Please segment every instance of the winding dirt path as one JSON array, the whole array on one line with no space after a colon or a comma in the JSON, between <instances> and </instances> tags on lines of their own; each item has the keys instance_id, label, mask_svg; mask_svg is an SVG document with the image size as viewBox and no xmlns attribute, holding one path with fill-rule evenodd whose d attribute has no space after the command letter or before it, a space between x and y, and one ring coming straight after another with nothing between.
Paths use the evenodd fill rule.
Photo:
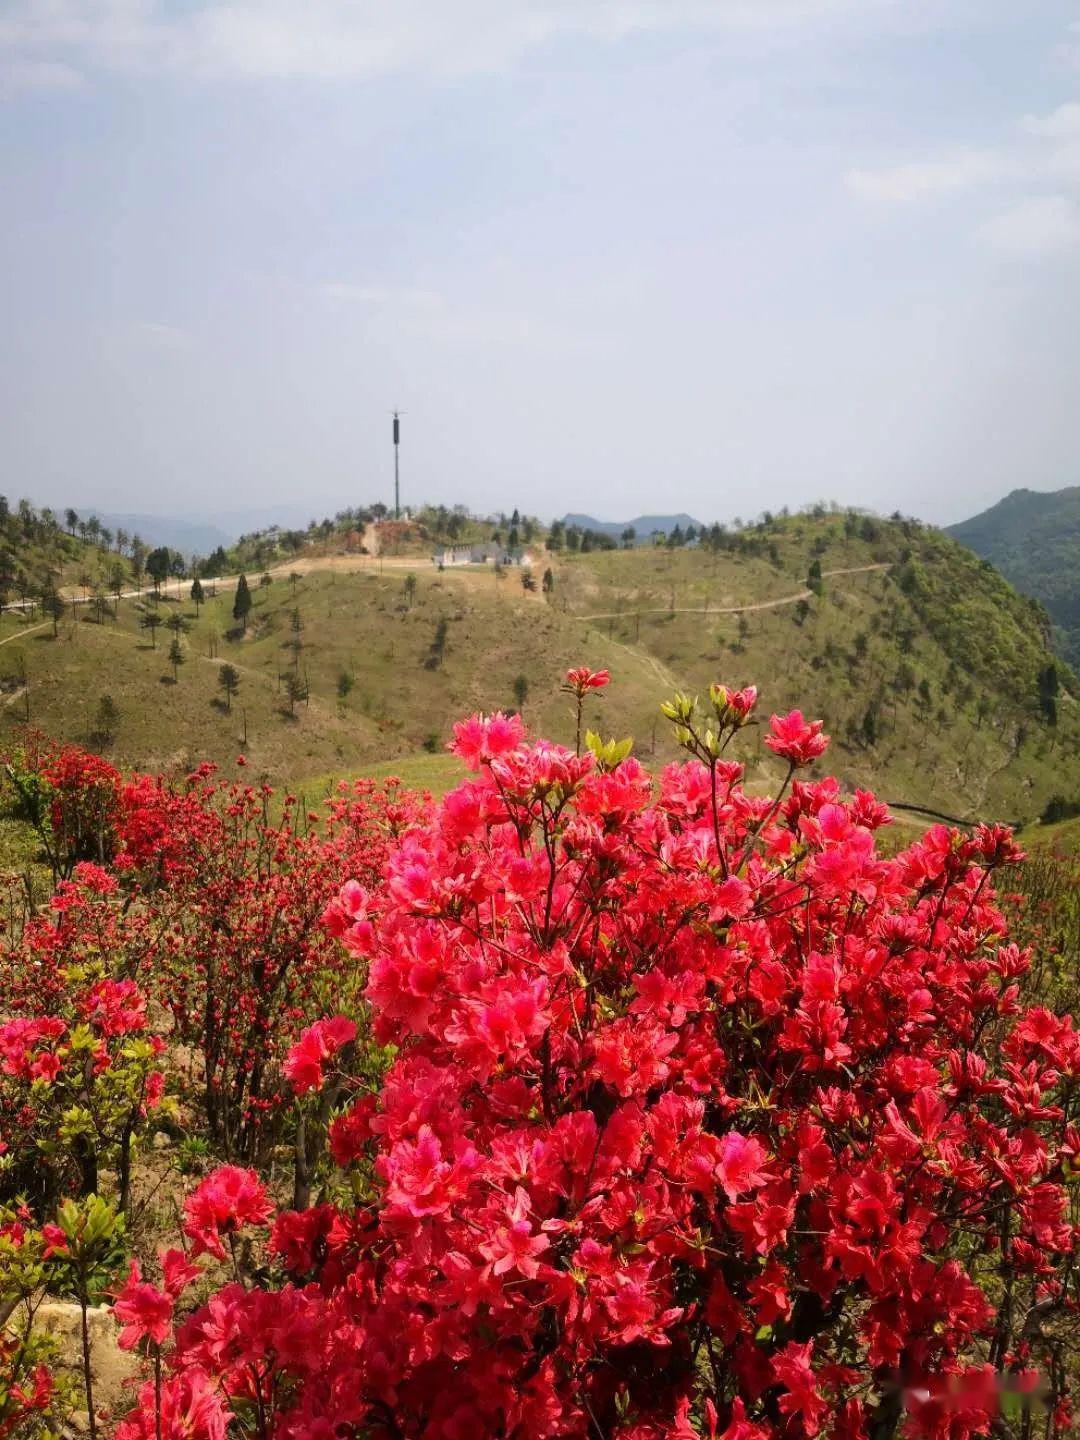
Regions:
<instances>
[{"instance_id":1,"label":"winding dirt path","mask_svg":"<svg viewBox=\"0 0 1080 1440\"><path fill-rule=\"evenodd\" d=\"M52 622L48 620L29 627L12 635L0 640L0 646L8 644L16 640L22 639L26 635L28 635L47 627Z\"/></svg>"},{"instance_id":2,"label":"winding dirt path","mask_svg":"<svg viewBox=\"0 0 1080 1440\"><path fill-rule=\"evenodd\" d=\"M811 598L813 593L810 589L804 588L797 593L771 600L750 603L728 607L659 607L640 610L632 607L616 612L602 612L576 615L572 618L586 621L629 618L634 615L665 614L725 615L756 612L797 603ZM822 572L822 579L838 576L882 571L891 568L889 562L881 562L870 565L838 568Z\"/></svg>"}]
</instances>

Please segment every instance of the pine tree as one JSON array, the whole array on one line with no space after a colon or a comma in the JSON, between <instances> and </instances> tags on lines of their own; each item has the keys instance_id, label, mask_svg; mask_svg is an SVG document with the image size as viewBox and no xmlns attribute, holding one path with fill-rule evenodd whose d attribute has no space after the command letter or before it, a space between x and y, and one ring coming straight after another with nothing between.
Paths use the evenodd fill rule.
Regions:
<instances>
[{"instance_id":1,"label":"pine tree","mask_svg":"<svg viewBox=\"0 0 1080 1440\"><path fill-rule=\"evenodd\" d=\"M246 575L241 574L238 580L233 609L233 619L246 629L247 618L252 608L252 599Z\"/></svg>"},{"instance_id":2,"label":"pine tree","mask_svg":"<svg viewBox=\"0 0 1080 1440\"><path fill-rule=\"evenodd\" d=\"M218 685L226 697L226 710L231 711L232 698L238 693L240 684L240 676L235 667L225 662L220 668L218 676Z\"/></svg>"},{"instance_id":3,"label":"pine tree","mask_svg":"<svg viewBox=\"0 0 1080 1440\"><path fill-rule=\"evenodd\" d=\"M151 551L147 556L145 561L147 573L149 574L154 586L155 592L159 591L162 583L167 579L170 572L172 558L167 547L158 547Z\"/></svg>"},{"instance_id":4,"label":"pine tree","mask_svg":"<svg viewBox=\"0 0 1080 1440\"><path fill-rule=\"evenodd\" d=\"M306 680L302 680L298 674L294 672L286 676L286 696L288 700L290 716L294 716L296 703L308 700L308 688Z\"/></svg>"},{"instance_id":5,"label":"pine tree","mask_svg":"<svg viewBox=\"0 0 1080 1440\"><path fill-rule=\"evenodd\" d=\"M190 592L190 597L196 608L196 618L198 618L200 607L204 600L204 591L200 580L197 575L193 581Z\"/></svg>"},{"instance_id":6,"label":"pine tree","mask_svg":"<svg viewBox=\"0 0 1080 1440\"><path fill-rule=\"evenodd\" d=\"M170 644L168 655L169 661L173 671L173 679L175 684L178 680L178 670L180 665L184 663L185 657L182 645L178 636L174 636Z\"/></svg>"},{"instance_id":7,"label":"pine tree","mask_svg":"<svg viewBox=\"0 0 1080 1440\"><path fill-rule=\"evenodd\" d=\"M147 612L141 617L140 622L141 627L150 631L152 639L152 648L156 648L156 632L163 622L162 617L153 610Z\"/></svg>"},{"instance_id":8,"label":"pine tree","mask_svg":"<svg viewBox=\"0 0 1080 1440\"><path fill-rule=\"evenodd\" d=\"M108 618L113 618L113 613L107 598L103 593L95 593L90 603L90 610L98 624L102 624Z\"/></svg>"},{"instance_id":9,"label":"pine tree","mask_svg":"<svg viewBox=\"0 0 1080 1440\"><path fill-rule=\"evenodd\" d=\"M119 710L111 694L103 694L100 699L96 711L94 729L94 738L103 744L109 744L114 736L119 717Z\"/></svg>"},{"instance_id":10,"label":"pine tree","mask_svg":"<svg viewBox=\"0 0 1080 1440\"><path fill-rule=\"evenodd\" d=\"M51 581L42 592L40 599L42 611L53 622L53 639L57 638L59 621L63 618L66 607L65 602Z\"/></svg>"}]
</instances>

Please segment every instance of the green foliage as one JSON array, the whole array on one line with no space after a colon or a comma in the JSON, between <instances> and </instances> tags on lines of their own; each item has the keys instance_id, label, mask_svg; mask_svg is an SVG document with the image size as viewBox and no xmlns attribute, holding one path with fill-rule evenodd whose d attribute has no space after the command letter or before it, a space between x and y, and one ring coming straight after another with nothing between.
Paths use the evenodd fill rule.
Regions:
<instances>
[{"instance_id":1,"label":"green foliage","mask_svg":"<svg viewBox=\"0 0 1080 1440\"><path fill-rule=\"evenodd\" d=\"M227 709L231 710L232 701L240 689L240 674L234 666L228 663L223 663L219 668L217 685L224 695Z\"/></svg>"},{"instance_id":2,"label":"green foliage","mask_svg":"<svg viewBox=\"0 0 1080 1440\"><path fill-rule=\"evenodd\" d=\"M1050 493L1018 489L988 510L950 529L950 535L992 563L1012 584L1044 605L1054 625L1055 640L1060 654L1071 666L1080 667L1080 587L1075 580L1080 569L1080 485Z\"/></svg>"},{"instance_id":3,"label":"green foliage","mask_svg":"<svg viewBox=\"0 0 1080 1440\"><path fill-rule=\"evenodd\" d=\"M630 754L634 744L633 737L626 737L620 740L613 739L605 740L595 732L587 730L584 737L586 746L596 759L598 768L604 773L612 771Z\"/></svg>"},{"instance_id":4,"label":"green foliage","mask_svg":"<svg viewBox=\"0 0 1080 1440\"><path fill-rule=\"evenodd\" d=\"M1051 825L1080 816L1080 798L1067 798L1059 793L1055 793L1046 804L1040 817L1040 823L1044 825Z\"/></svg>"},{"instance_id":5,"label":"green foliage","mask_svg":"<svg viewBox=\"0 0 1080 1440\"><path fill-rule=\"evenodd\" d=\"M140 619L140 626L150 632L153 648L156 648L156 633L163 623L163 618L155 610L151 609L144 612Z\"/></svg>"},{"instance_id":6,"label":"green foliage","mask_svg":"<svg viewBox=\"0 0 1080 1440\"><path fill-rule=\"evenodd\" d=\"M106 693L101 696L96 710L92 737L99 743L106 745L111 742L115 734L120 715L119 709L111 694Z\"/></svg>"},{"instance_id":7,"label":"green foliage","mask_svg":"<svg viewBox=\"0 0 1080 1440\"><path fill-rule=\"evenodd\" d=\"M308 701L310 693L307 681L294 671L285 676L285 692L290 716L294 716L297 703Z\"/></svg>"},{"instance_id":8,"label":"green foliage","mask_svg":"<svg viewBox=\"0 0 1080 1440\"><path fill-rule=\"evenodd\" d=\"M241 574L239 578L235 592L232 614L235 621L242 626L246 625L247 618L252 608L252 599L248 582L245 575Z\"/></svg>"}]
</instances>

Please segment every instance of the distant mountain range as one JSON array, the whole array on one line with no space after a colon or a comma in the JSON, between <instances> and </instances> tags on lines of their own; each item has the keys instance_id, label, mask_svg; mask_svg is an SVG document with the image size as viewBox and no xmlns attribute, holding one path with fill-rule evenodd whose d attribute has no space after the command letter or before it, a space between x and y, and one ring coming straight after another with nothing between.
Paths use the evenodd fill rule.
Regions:
<instances>
[{"instance_id":1,"label":"distant mountain range","mask_svg":"<svg viewBox=\"0 0 1080 1440\"><path fill-rule=\"evenodd\" d=\"M1080 669L1080 485L1053 492L1039 492L1017 488L991 508L962 523L949 527L949 534L995 566L1016 588L1041 601L1052 618L1056 649L1075 668Z\"/></svg>"},{"instance_id":2,"label":"distant mountain range","mask_svg":"<svg viewBox=\"0 0 1080 1440\"><path fill-rule=\"evenodd\" d=\"M187 555L206 556L220 546L229 548L241 537L275 526L285 529L303 529L314 519L319 519L341 507L333 502L306 504L283 504L240 510L213 512L205 519L196 515L119 512L93 505L83 504L74 506L83 520L95 514L103 525L112 530L123 529L153 546L164 545ZM52 506L61 517L68 503Z\"/></svg>"},{"instance_id":3,"label":"distant mountain range","mask_svg":"<svg viewBox=\"0 0 1080 1440\"><path fill-rule=\"evenodd\" d=\"M219 546L228 547L236 537L214 523L174 516L158 516L139 513L122 513L105 511L84 507L79 512L83 519L95 514L103 525L112 530L123 529L130 535L138 534L144 542L154 546L167 546L186 555L206 556Z\"/></svg>"},{"instance_id":4,"label":"distant mountain range","mask_svg":"<svg viewBox=\"0 0 1080 1440\"><path fill-rule=\"evenodd\" d=\"M702 529L701 523L686 513L666 515L642 515L630 520L618 522L599 520L589 515L570 513L563 517L563 524L590 530L619 539L627 528L633 528L635 535L635 544L648 544L651 536L659 532L665 536L677 527L684 531L691 526L696 530Z\"/></svg>"}]
</instances>

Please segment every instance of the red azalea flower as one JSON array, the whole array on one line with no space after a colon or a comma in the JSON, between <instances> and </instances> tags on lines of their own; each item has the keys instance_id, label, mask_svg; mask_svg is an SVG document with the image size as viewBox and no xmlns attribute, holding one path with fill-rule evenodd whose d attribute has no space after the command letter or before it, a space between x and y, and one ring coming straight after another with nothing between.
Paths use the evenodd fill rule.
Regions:
<instances>
[{"instance_id":1,"label":"red azalea flower","mask_svg":"<svg viewBox=\"0 0 1080 1440\"><path fill-rule=\"evenodd\" d=\"M588 691L602 689L610 683L610 672L605 669L593 671L583 666L570 669L566 673L562 689L566 689L580 698Z\"/></svg>"},{"instance_id":2,"label":"red azalea flower","mask_svg":"<svg viewBox=\"0 0 1080 1440\"><path fill-rule=\"evenodd\" d=\"M163 1345L170 1332L173 1309L173 1298L142 1279L138 1262L132 1259L128 1279L122 1290L118 1292L111 1310L122 1325L118 1341L122 1349L133 1349L144 1337L159 1347Z\"/></svg>"},{"instance_id":3,"label":"red azalea flower","mask_svg":"<svg viewBox=\"0 0 1080 1440\"><path fill-rule=\"evenodd\" d=\"M823 754L829 744L829 738L822 733L823 721L805 721L801 710L793 710L783 717L773 714L770 718L771 734L765 736L764 743L776 753L787 759L795 766L806 766Z\"/></svg>"},{"instance_id":4,"label":"red azalea flower","mask_svg":"<svg viewBox=\"0 0 1080 1440\"><path fill-rule=\"evenodd\" d=\"M183 1231L193 1241L193 1254L209 1253L220 1259L226 1258L222 1238L250 1224L263 1224L272 1212L266 1191L254 1171L231 1165L223 1165L210 1174L187 1198L184 1205L185 1222Z\"/></svg>"}]
</instances>

